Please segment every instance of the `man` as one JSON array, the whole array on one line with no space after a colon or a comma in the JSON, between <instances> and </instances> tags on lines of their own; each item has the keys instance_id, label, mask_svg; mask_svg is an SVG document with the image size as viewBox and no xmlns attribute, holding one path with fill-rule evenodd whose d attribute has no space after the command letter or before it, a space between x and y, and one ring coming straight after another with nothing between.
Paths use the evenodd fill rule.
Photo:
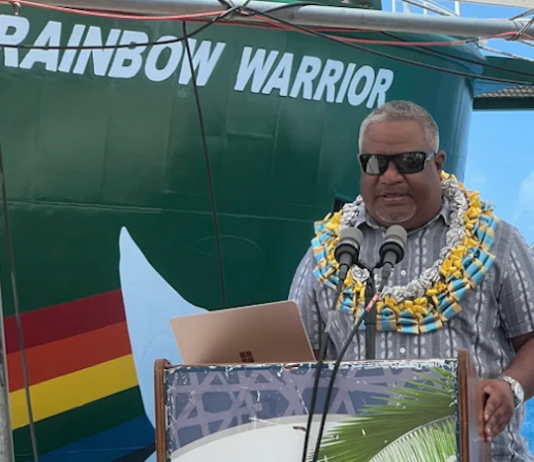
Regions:
<instances>
[{"instance_id":1,"label":"man","mask_svg":"<svg viewBox=\"0 0 534 462\"><path fill-rule=\"evenodd\" d=\"M332 250L342 227L357 226L365 236L359 259L375 266L386 228L395 224L403 226L409 232L404 259L397 265L387 285L388 297L383 297L378 304L376 358L394 359L455 356L459 348L468 350L474 361L487 398L484 410L484 429L487 440L492 442L492 457L495 462L534 461L527 448L527 442L519 432L525 416L524 401L534 396L534 261L531 251L515 228L495 218L488 206L481 202L477 195L466 193L463 186L443 172L446 153L439 151L439 132L436 123L427 111L412 102L394 101L380 106L369 115L360 127L359 153L361 197L352 204L347 204L339 214L316 226L317 237L297 269L289 297L298 303L312 345L318 351L320 334L331 308L337 282L332 267L337 268ZM333 314L328 359L336 357L354 325L355 313L360 310L366 275L353 269L352 294L346 296ZM343 360L365 359L365 331L360 329ZM450 293L451 280L457 289Z\"/></svg>"}]
</instances>

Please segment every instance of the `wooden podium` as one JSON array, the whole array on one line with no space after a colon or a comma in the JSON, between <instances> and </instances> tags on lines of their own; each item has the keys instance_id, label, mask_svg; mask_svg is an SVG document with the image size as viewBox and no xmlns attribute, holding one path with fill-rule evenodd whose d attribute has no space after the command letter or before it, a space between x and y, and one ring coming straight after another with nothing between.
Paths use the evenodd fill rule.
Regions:
<instances>
[{"instance_id":1,"label":"wooden podium","mask_svg":"<svg viewBox=\"0 0 534 462\"><path fill-rule=\"evenodd\" d=\"M466 351L459 351L457 359L392 360L343 362L337 374L321 446L319 461L373 462L391 461L428 462L491 462L490 447L481 439L482 394L474 365ZM314 384L315 364L252 364L205 366L173 366L165 360L157 360L155 366L156 444L157 462L249 462L301 462L309 405ZM308 452L311 459L317 438L317 432L333 364L325 363L323 369Z\"/></svg>"}]
</instances>

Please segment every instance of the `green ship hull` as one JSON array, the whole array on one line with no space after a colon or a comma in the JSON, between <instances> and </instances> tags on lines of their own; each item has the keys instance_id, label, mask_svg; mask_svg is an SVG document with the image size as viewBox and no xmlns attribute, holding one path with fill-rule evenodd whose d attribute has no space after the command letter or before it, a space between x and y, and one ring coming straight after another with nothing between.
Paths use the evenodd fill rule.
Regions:
<instances>
[{"instance_id":1,"label":"green ship hull","mask_svg":"<svg viewBox=\"0 0 534 462\"><path fill-rule=\"evenodd\" d=\"M294 270L312 238L313 222L357 196L359 176L356 157L359 124L374 106L393 99L409 99L428 107L441 128L442 148L448 152L447 170L463 178L469 127L476 87L474 80L395 61L300 33L216 24L191 39L210 161L207 168L189 67L183 44L114 50L76 51L4 49L0 74L0 134L4 157L11 228L37 442L41 461L143 461L154 456L154 431L139 383L147 379L135 357L146 341L132 335L133 314L127 310L122 284L130 267L119 242L135 245L153 271L191 306L215 309L286 299ZM26 8L16 17L4 5L0 19L0 43L48 45L94 45L154 41L183 35L181 22L106 20ZM17 462L33 460L6 244L0 250L11 406ZM476 75L482 73L484 61L473 46L433 48L455 58L427 53L415 48L369 45L365 49ZM223 296L209 178L213 178L224 278ZM359 38L385 40L381 34L352 34ZM144 318L156 314L159 306L152 306ZM462 62L465 57L481 65ZM199 24L188 24L189 32Z\"/></svg>"}]
</instances>

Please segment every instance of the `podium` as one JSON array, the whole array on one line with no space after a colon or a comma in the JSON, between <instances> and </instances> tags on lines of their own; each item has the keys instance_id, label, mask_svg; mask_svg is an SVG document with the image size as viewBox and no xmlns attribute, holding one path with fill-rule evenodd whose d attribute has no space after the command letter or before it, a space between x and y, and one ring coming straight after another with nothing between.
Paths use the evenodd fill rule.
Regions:
<instances>
[{"instance_id":1,"label":"podium","mask_svg":"<svg viewBox=\"0 0 534 462\"><path fill-rule=\"evenodd\" d=\"M337 373L321 445L319 461L376 462L388 461L403 462L491 462L490 447L482 438L482 395L476 370L468 353L462 349L456 358L444 359L388 360L342 362ZM285 364L245 364L204 366L172 365L165 360L157 360L155 366L156 446L157 462L273 462L301 462L309 407L314 383L315 363ZM309 461L312 457L333 364L326 362L323 366L308 449Z\"/></svg>"}]
</instances>

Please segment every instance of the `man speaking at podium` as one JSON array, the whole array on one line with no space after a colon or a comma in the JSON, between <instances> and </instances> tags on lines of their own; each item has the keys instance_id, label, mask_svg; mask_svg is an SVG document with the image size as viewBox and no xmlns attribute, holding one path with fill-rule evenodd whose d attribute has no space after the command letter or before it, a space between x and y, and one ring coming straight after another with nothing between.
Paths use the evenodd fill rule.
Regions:
<instances>
[{"instance_id":1,"label":"man speaking at podium","mask_svg":"<svg viewBox=\"0 0 534 462\"><path fill-rule=\"evenodd\" d=\"M439 150L439 129L427 110L411 102L393 101L378 107L361 123L358 158L361 170L361 196L337 213L316 224L312 245L302 260L295 274L289 297L297 302L313 348L319 350L320 336L330 312L338 280L334 252L341 230L352 227L359 228L363 235L359 259L372 267L376 264L386 228L400 224L408 233L404 257L396 266L376 306L377 311L376 359L396 359L454 357L461 348L469 351L488 397L484 409L484 429L487 439L492 442L492 459L499 462L534 461L520 432L525 415L524 401L534 396L534 257L518 230L494 216L491 207L443 170L446 155ZM364 307L366 281L370 273L355 266L350 270L329 330L328 359L335 359L354 326L355 318ZM365 330L359 330L343 359L348 360L366 359Z\"/></svg>"}]
</instances>

